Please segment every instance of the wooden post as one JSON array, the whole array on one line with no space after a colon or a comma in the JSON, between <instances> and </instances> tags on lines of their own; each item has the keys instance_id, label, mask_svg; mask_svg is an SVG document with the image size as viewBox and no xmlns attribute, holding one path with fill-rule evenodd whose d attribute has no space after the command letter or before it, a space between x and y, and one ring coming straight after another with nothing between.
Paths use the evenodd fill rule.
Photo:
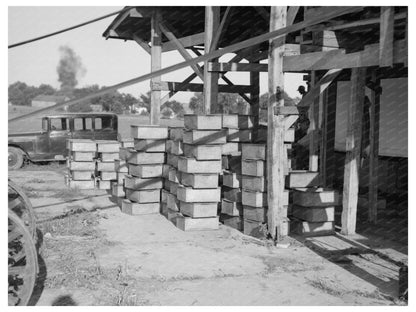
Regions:
<instances>
[{"instance_id":1,"label":"wooden post","mask_svg":"<svg viewBox=\"0 0 416 312\"><path fill-rule=\"evenodd\" d=\"M155 9L152 15L151 22L151 71L153 72L161 69L161 56L162 52L161 31L159 26L159 22L161 18L159 9ZM151 97L150 120L150 124L159 124L160 117L161 95L160 82L161 84L161 76L151 78Z\"/></svg>"},{"instance_id":2,"label":"wooden post","mask_svg":"<svg viewBox=\"0 0 416 312\"><path fill-rule=\"evenodd\" d=\"M328 187L333 187L333 185L335 174L335 156L334 152L335 144L336 113L337 97L337 83L333 81L329 86L326 91L325 101L324 124L324 129L322 133L322 149L323 151L321 161L321 168L322 180L323 186Z\"/></svg>"},{"instance_id":3,"label":"wooden post","mask_svg":"<svg viewBox=\"0 0 416 312\"><path fill-rule=\"evenodd\" d=\"M250 94L251 106L251 113L254 117L254 130L253 137L254 141L256 141L258 136L259 118L260 106L260 76L259 72L250 72L250 84L252 88L252 90Z\"/></svg>"},{"instance_id":4,"label":"wooden post","mask_svg":"<svg viewBox=\"0 0 416 312\"><path fill-rule=\"evenodd\" d=\"M218 80L219 76L218 72L208 72L208 60L204 64L204 110L205 114L209 114L214 111L218 101ZM210 53L210 48L220 21L220 7L206 6L205 9L205 36L204 49L206 54ZM212 62L217 62L218 58L210 60Z\"/></svg>"},{"instance_id":5,"label":"wooden post","mask_svg":"<svg viewBox=\"0 0 416 312\"><path fill-rule=\"evenodd\" d=\"M347 135L346 138L346 155L344 172L343 205L341 220L342 226L341 233L345 235L355 234L359 184L359 174L361 143L363 110L365 91L365 80L366 72L365 68L353 68L351 71L351 102L348 108Z\"/></svg>"},{"instance_id":6,"label":"wooden post","mask_svg":"<svg viewBox=\"0 0 416 312\"><path fill-rule=\"evenodd\" d=\"M320 96L314 99L310 106L309 111L309 119L310 123L309 130L310 135L309 146L309 171L318 172L318 158L319 160L318 152L319 144L318 140L319 114L319 98L321 97L321 93ZM312 70L311 75L311 87L313 88L318 81L319 80L316 76L316 72Z\"/></svg>"},{"instance_id":7,"label":"wooden post","mask_svg":"<svg viewBox=\"0 0 416 312\"><path fill-rule=\"evenodd\" d=\"M282 236L287 235L282 231L284 230L283 223L286 219L283 208L284 204L283 200L284 195L285 179L284 175L285 167L285 160L284 136L285 132L284 121L284 117L279 115L274 115L274 106L284 106L284 101L283 97L284 89L283 58L285 37L270 40L269 47L268 90L269 95L268 108L267 150L267 176L268 186L267 190L268 206L268 229L273 239L279 241ZM282 28L286 26L286 6L272 6L270 16L270 31Z\"/></svg>"},{"instance_id":8,"label":"wooden post","mask_svg":"<svg viewBox=\"0 0 416 312\"><path fill-rule=\"evenodd\" d=\"M378 186L378 161L379 139L379 130L380 108L380 79L378 79L376 70L373 70L371 74L371 82L372 84L370 100L370 107L369 111L370 115L370 129L369 133L370 137L369 164L369 208L368 217L369 221L373 223L377 223L377 208Z\"/></svg>"},{"instance_id":9,"label":"wooden post","mask_svg":"<svg viewBox=\"0 0 416 312\"><path fill-rule=\"evenodd\" d=\"M394 29L394 7L389 7L383 6L379 9L381 10L380 17L380 50L379 57L380 67L387 66L393 66L393 57Z\"/></svg>"}]
</instances>

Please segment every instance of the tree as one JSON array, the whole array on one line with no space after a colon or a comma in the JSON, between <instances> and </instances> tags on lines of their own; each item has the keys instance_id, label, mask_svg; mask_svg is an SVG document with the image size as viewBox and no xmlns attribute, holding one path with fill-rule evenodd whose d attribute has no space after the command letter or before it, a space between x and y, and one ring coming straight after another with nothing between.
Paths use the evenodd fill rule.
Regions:
<instances>
[{"instance_id":1,"label":"tree","mask_svg":"<svg viewBox=\"0 0 416 312\"><path fill-rule=\"evenodd\" d=\"M240 95L231 93L219 93L218 96L217 106L215 106L211 113L221 113L228 114L235 113L242 114L247 112L248 104ZM204 109L203 105L204 105L203 93L196 92L190 100L189 104L189 108L196 114L201 114Z\"/></svg>"},{"instance_id":2,"label":"tree","mask_svg":"<svg viewBox=\"0 0 416 312\"><path fill-rule=\"evenodd\" d=\"M174 100L175 101L168 101L164 103L161 107L161 111L163 111L165 107L170 108L170 110L178 117L182 119L185 113L185 109L183 107L182 103L178 102Z\"/></svg>"},{"instance_id":3,"label":"tree","mask_svg":"<svg viewBox=\"0 0 416 312\"><path fill-rule=\"evenodd\" d=\"M193 112L193 113L198 115L203 113L203 107L204 103L203 94L199 92L195 92L193 97L191 98L189 103L189 107Z\"/></svg>"},{"instance_id":4,"label":"tree","mask_svg":"<svg viewBox=\"0 0 416 312\"><path fill-rule=\"evenodd\" d=\"M19 105L30 106L32 101L36 96L41 95L54 95L57 91L51 86L46 84L42 84L38 87L30 86L23 82L18 81L8 86L8 101L14 105Z\"/></svg>"}]
</instances>

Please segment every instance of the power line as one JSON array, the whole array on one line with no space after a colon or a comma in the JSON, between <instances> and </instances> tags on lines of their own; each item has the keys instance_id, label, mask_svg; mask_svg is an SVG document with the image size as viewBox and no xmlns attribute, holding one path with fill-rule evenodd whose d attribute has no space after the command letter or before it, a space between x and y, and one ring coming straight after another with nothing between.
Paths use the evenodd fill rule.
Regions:
<instances>
[{"instance_id":1,"label":"power line","mask_svg":"<svg viewBox=\"0 0 416 312\"><path fill-rule=\"evenodd\" d=\"M109 17L126 11L131 9L131 7L127 7L123 9L100 17L99 17L77 25L67 28L48 34L38 37L13 44L8 46L8 50L9 49L23 45L43 39L59 34L78 28L95 22Z\"/></svg>"}]
</instances>

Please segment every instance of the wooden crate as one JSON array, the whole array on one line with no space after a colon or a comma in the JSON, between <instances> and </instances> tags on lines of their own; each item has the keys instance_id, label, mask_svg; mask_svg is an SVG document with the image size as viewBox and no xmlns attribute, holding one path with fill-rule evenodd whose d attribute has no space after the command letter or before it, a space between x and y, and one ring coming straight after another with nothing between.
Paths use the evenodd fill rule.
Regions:
<instances>
[{"instance_id":1,"label":"wooden crate","mask_svg":"<svg viewBox=\"0 0 416 312\"><path fill-rule=\"evenodd\" d=\"M159 140L139 139L135 138L137 139L134 139L134 147L137 151L148 152L165 152L166 150L166 140L164 139Z\"/></svg>"},{"instance_id":2,"label":"wooden crate","mask_svg":"<svg viewBox=\"0 0 416 312\"><path fill-rule=\"evenodd\" d=\"M194 158L198 160L220 160L221 158L222 148L221 150L221 145L196 145L184 144L183 148L183 152L184 156L190 158Z\"/></svg>"},{"instance_id":3,"label":"wooden crate","mask_svg":"<svg viewBox=\"0 0 416 312\"><path fill-rule=\"evenodd\" d=\"M126 188L125 190L126 196L126 198L133 202L142 203L151 203L160 202L161 200L160 189L146 190L134 190Z\"/></svg>"},{"instance_id":4,"label":"wooden crate","mask_svg":"<svg viewBox=\"0 0 416 312\"><path fill-rule=\"evenodd\" d=\"M180 229L184 231L188 231L209 230L217 230L219 227L219 218L217 217L203 218L193 218L182 216L178 216L176 220L176 226Z\"/></svg>"},{"instance_id":5,"label":"wooden crate","mask_svg":"<svg viewBox=\"0 0 416 312\"><path fill-rule=\"evenodd\" d=\"M131 202L130 200L126 199L122 201L122 205L121 210L124 213L131 215L139 215L156 214L160 213L161 207L160 203L139 203Z\"/></svg>"},{"instance_id":6,"label":"wooden crate","mask_svg":"<svg viewBox=\"0 0 416 312\"><path fill-rule=\"evenodd\" d=\"M218 174L214 173L215 174L199 174L187 173L184 172L180 173L180 181L184 186L188 186L197 189L203 189L218 188L219 180Z\"/></svg>"},{"instance_id":7,"label":"wooden crate","mask_svg":"<svg viewBox=\"0 0 416 312\"><path fill-rule=\"evenodd\" d=\"M206 202L220 202L221 200L221 190L220 188L214 189L193 189L189 187L179 186L178 185L177 192L177 198L182 201L187 202L199 202L197 203Z\"/></svg>"},{"instance_id":8,"label":"wooden crate","mask_svg":"<svg viewBox=\"0 0 416 312\"><path fill-rule=\"evenodd\" d=\"M222 116L220 115L201 115L185 114L184 117L184 125L186 129L197 130L221 130L222 128Z\"/></svg>"},{"instance_id":9,"label":"wooden crate","mask_svg":"<svg viewBox=\"0 0 416 312\"><path fill-rule=\"evenodd\" d=\"M131 125L131 134L132 138L137 139L147 139L152 140L167 139L168 137L168 128L166 127L155 125L143 125L137 126L135 125Z\"/></svg>"},{"instance_id":10,"label":"wooden crate","mask_svg":"<svg viewBox=\"0 0 416 312\"><path fill-rule=\"evenodd\" d=\"M183 137L183 142L187 144L202 145L211 145L222 144L226 143L227 130L185 130Z\"/></svg>"},{"instance_id":11,"label":"wooden crate","mask_svg":"<svg viewBox=\"0 0 416 312\"><path fill-rule=\"evenodd\" d=\"M220 173L222 168L221 167L221 161L219 160L208 160L200 161L193 158L188 158L180 156L178 160L178 168L181 172L190 173Z\"/></svg>"},{"instance_id":12,"label":"wooden crate","mask_svg":"<svg viewBox=\"0 0 416 312\"><path fill-rule=\"evenodd\" d=\"M180 211L184 216L188 216L194 218L217 217L218 203L214 202L215 203L189 203L181 201L180 202Z\"/></svg>"}]
</instances>

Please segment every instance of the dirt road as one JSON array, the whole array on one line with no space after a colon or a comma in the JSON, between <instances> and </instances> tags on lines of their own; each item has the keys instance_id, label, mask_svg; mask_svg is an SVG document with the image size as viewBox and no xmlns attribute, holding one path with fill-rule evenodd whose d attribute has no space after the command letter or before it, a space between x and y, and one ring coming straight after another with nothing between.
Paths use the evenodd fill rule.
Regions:
<instances>
[{"instance_id":1,"label":"dirt road","mask_svg":"<svg viewBox=\"0 0 416 312\"><path fill-rule=\"evenodd\" d=\"M64 184L64 166L44 166L43 168L33 167L9 173L9 177L25 188L34 206L39 222L38 227L42 231L40 253L41 268L40 277L32 303L39 305L384 305L395 304L392 300L397 284L397 268L378 263L371 268L371 274L384 283L382 287L364 275L356 274L347 266L331 262L293 239L289 248L278 248L244 235L223 225L218 231L182 232L161 215L129 216L121 213L105 191L68 191Z\"/></svg>"}]
</instances>

